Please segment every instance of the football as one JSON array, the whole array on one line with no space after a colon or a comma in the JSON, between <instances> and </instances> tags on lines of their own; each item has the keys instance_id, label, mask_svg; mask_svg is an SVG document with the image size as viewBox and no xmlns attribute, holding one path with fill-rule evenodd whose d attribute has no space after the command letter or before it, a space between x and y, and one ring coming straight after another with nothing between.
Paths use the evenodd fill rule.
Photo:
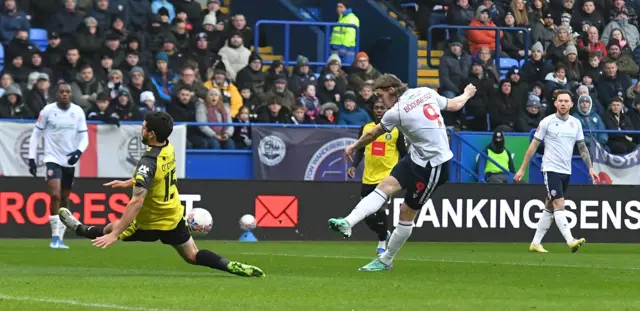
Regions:
<instances>
[{"instance_id":1,"label":"football","mask_svg":"<svg viewBox=\"0 0 640 311\"><path fill-rule=\"evenodd\" d=\"M206 235L211 231L212 227L212 217L210 213L206 210L202 208L193 208L187 216L187 221L188 227L191 233L195 235Z\"/></svg>"},{"instance_id":2,"label":"football","mask_svg":"<svg viewBox=\"0 0 640 311\"><path fill-rule=\"evenodd\" d=\"M249 214L245 214L247 215L242 216L239 222L240 228L246 231L248 231L252 230L256 228L256 220L254 216Z\"/></svg>"}]
</instances>

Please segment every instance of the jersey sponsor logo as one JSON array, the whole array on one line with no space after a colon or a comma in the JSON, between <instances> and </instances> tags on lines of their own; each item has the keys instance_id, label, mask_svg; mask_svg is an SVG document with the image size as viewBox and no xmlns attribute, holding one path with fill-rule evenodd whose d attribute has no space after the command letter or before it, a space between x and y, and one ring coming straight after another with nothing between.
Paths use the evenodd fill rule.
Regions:
<instances>
[{"instance_id":1,"label":"jersey sponsor logo","mask_svg":"<svg viewBox=\"0 0 640 311\"><path fill-rule=\"evenodd\" d=\"M139 160L146 150L146 146L142 143L142 139L139 134L140 133L129 132L129 135L125 138L123 142L120 146L118 152L118 157L121 164L126 170L130 172L134 170L137 165Z\"/></svg>"},{"instance_id":2,"label":"jersey sponsor logo","mask_svg":"<svg viewBox=\"0 0 640 311\"><path fill-rule=\"evenodd\" d=\"M385 156L386 152L386 143L378 141L374 141L371 145L371 154L374 156Z\"/></svg>"},{"instance_id":3,"label":"jersey sponsor logo","mask_svg":"<svg viewBox=\"0 0 640 311\"><path fill-rule=\"evenodd\" d=\"M284 141L279 137L275 135L268 135L259 141L258 150L259 158L262 163L268 166L273 166L277 165L282 162L286 155L286 145Z\"/></svg>"},{"instance_id":4,"label":"jersey sponsor logo","mask_svg":"<svg viewBox=\"0 0 640 311\"><path fill-rule=\"evenodd\" d=\"M309 162L305 171L304 180L347 181L346 170L348 163L345 163L344 150L345 148L356 141L356 139L344 137L344 138L335 139L325 144L316 151Z\"/></svg>"},{"instance_id":5,"label":"jersey sponsor logo","mask_svg":"<svg viewBox=\"0 0 640 311\"><path fill-rule=\"evenodd\" d=\"M32 132L32 130L26 130L19 135L14 148L15 153L20 166L28 170L29 156L29 144ZM37 145L36 156L35 160L36 164L39 168L44 166L44 140L42 136Z\"/></svg>"}]
</instances>

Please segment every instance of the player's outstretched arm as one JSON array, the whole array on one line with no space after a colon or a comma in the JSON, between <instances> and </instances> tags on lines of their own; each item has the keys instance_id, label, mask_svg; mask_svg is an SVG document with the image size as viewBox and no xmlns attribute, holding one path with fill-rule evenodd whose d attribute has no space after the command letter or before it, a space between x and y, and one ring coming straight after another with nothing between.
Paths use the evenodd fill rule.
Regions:
<instances>
[{"instance_id":1,"label":"player's outstretched arm","mask_svg":"<svg viewBox=\"0 0 640 311\"><path fill-rule=\"evenodd\" d=\"M536 139L533 139L530 144L524 156L524 158L520 168L514 177L514 182L519 182L522 178L526 169L527 168L529 164L531 159L540 145L540 141Z\"/></svg>"},{"instance_id":2,"label":"player's outstretched arm","mask_svg":"<svg viewBox=\"0 0 640 311\"><path fill-rule=\"evenodd\" d=\"M132 179L128 179L130 180L122 181L118 180L114 180L110 182L103 184L105 186L113 188L128 188L133 187L134 183L134 180Z\"/></svg>"},{"instance_id":3,"label":"player's outstretched arm","mask_svg":"<svg viewBox=\"0 0 640 311\"><path fill-rule=\"evenodd\" d=\"M105 248L117 241L122 232L132 223L141 209L148 190L142 187L134 187L132 198L127 206L122 218L117 222L115 224L112 232L96 239L92 241L94 246L98 247Z\"/></svg>"},{"instance_id":4,"label":"player's outstretched arm","mask_svg":"<svg viewBox=\"0 0 640 311\"><path fill-rule=\"evenodd\" d=\"M458 111L463 108L466 103L470 99L474 96L476 92L476 87L472 84L470 84L465 87L463 94L452 99L448 99L447 102L446 110L449 111L454 111L452 112Z\"/></svg>"},{"instance_id":5,"label":"player's outstretched arm","mask_svg":"<svg viewBox=\"0 0 640 311\"><path fill-rule=\"evenodd\" d=\"M576 143L579 152L582 159L589 170L590 175L594 183L598 182L599 178L592 166L592 162L591 160L589 151L584 140L581 140Z\"/></svg>"}]
</instances>

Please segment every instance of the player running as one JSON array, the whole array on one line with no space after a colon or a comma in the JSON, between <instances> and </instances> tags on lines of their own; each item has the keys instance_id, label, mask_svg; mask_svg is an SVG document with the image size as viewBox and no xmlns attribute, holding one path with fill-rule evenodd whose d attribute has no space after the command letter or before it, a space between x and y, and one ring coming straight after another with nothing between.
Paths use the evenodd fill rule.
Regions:
<instances>
[{"instance_id":1,"label":"player running","mask_svg":"<svg viewBox=\"0 0 640 311\"><path fill-rule=\"evenodd\" d=\"M361 199L369 195L384 178L390 175L392 169L398 162L398 160L406 155L406 147L403 134L395 127L391 132L380 136L370 144L363 148L356 150L353 166L348 169L348 174L351 179L355 176L356 169L364 157L364 167L361 191ZM379 242L376 251L379 257L386 249L386 242L390 235L388 229L388 218L383 208L377 212L365 218L365 222L369 228L377 234ZM359 137L379 124L387 109L384 103L379 99L373 106L375 121L365 124L360 130Z\"/></svg>"},{"instance_id":2,"label":"player running","mask_svg":"<svg viewBox=\"0 0 640 311\"><path fill-rule=\"evenodd\" d=\"M328 220L330 228L346 237L351 236L351 228L368 216L378 211L387 201L390 196L401 190L406 189L405 198L400 210L398 227L394 230L389 241L387 250L379 257L360 269L364 271L380 271L390 269L396 254L411 234L415 216L437 187L447 182L449 171L449 160L454 156L450 150L446 129L441 112L442 110L459 111L476 92L475 86L469 84L462 95L449 100L430 88L420 88L410 89L395 76L390 74L386 74L376 79L374 87L377 94L389 109L384 115L380 123L367 132L356 142L344 149L348 157L356 150L368 145L381 135L390 132L397 127L404 135L410 146L408 154L399 161L391 171L391 175L385 178L379 183L374 191L361 200L348 217Z\"/></svg>"},{"instance_id":3,"label":"player running","mask_svg":"<svg viewBox=\"0 0 640 311\"><path fill-rule=\"evenodd\" d=\"M125 181L112 181L104 185L115 188L133 188L133 195L121 219L109 224L105 227L86 226L79 222L67 208L61 208L59 214L62 221L68 228L73 230L80 236L92 239L93 246L106 248L118 240L127 241L153 242L159 240L163 243L173 246L186 262L228 272L232 274L249 277L264 277L263 271L257 267L236 262L232 262L225 258L208 250L199 250L191 236L184 218L185 209L181 204L177 187L176 167L174 149L168 140L173 128L173 119L166 112L154 112L146 115L142 128L142 140L148 147L138 163L133 178Z\"/></svg>"},{"instance_id":4,"label":"player running","mask_svg":"<svg viewBox=\"0 0 640 311\"><path fill-rule=\"evenodd\" d=\"M564 197L566 195L572 168L571 164L574 147L576 144L584 162L589 169L589 173L594 182L599 179L592 166L589 151L584 141L583 129L579 120L568 114L573 105L570 93L564 89L557 93L554 103L557 112L544 118L540 123L536 131L519 170L513 178L516 183L521 180L530 161L540 144L544 141L544 154L542 160L542 171L547 192L546 206L537 224L537 229L529 250L533 252L547 252L540 243L554 220L572 252L577 252L586 242L585 238L575 239L571 232L566 215Z\"/></svg>"},{"instance_id":5,"label":"player running","mask_svg":"<svg viewBox=\"0 0 640 311\"><path fill-rule=\"evenodd\" d=\"M71 88L69 84L59 84L57 92L57 102L46 105L40 112L31 136L29 144L29 173L37 178L37 149L41 136L44 136L44 162L46 167L45 178L50 196L50 222L52 237L50 244L51 248L69 249L63 240L66 227L59 220L58 211L61 206L69 206L69 196L71 192L75 173L75 166L82 154L89 144L86 121L84 111L77 105L71 103Z\"/></svg>"}]
</instances>

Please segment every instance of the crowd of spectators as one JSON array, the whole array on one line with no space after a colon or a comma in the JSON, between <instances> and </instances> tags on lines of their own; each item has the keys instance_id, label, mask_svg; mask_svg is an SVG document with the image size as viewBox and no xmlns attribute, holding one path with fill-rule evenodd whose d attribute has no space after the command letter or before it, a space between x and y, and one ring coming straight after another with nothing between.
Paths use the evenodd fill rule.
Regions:
<instances>
[{"instance_id":1,"label":"crowd of spectators","mask_svg":"<svg viewBox=\"0 0 640 311\"><path fill-rule=\"evenodd\" d=\"M557 1L535 0L528 2L521 0L457 0L448 5L445 22L454 25L516 27L521 29L500 31L500 45L496 46L496 30L449 31L450 40L439 66L440 92L447 97L459 95L466 84L471 83L478 88L477 94L460 114L447 114L448 124L456 124L464 129L483 131L496 129L506 132L528 132L536 128L542 118L555 112L553 101L555 90L570 90L574 96L572 114L580 120L585 130L640 130L640 83L633 81L639 77L640 39L636 10L640 9L638 1L624 0L565 0ZM621 154L634 150L640 141L639 135L590 133L587 137L587 143L597 141L614 153ZM498 57L511 58L523 63L522 67L497 68L494 59Z\"/></svg>"},{"instance_id":2,"label":"crowd of spectators","mask_svg":"<svg viewBox=\"0 0 640 311\"><path fill-rule=\"evenodd\" d=\"M370 65L367 53L361 52L354 56L353 64L343 64L337 53L328 59L326 67L314 74L307 57L299 55L291 71L281 61L274 61L265 72L260 54L251 51L254 33L242 13L223 14L220 0L207 0L202 3L190 0L98 0L86 1L64 0L23 1L3 0L4 12L0 17L0 37L5 49L4 66L0 80L0 118L35 118L44 106L55 101L55 88L61 81L72 85L72 101L84 109L88 119L118 125L123 121L139 121L150 111L166 110L178 122L193 122L246 123L251 122L362 125L372 120L371 108L375 100L371 83L381 74ZM189 126L187 138L189 148L202 149L210 148L241 149L251 147L251 136L248 126ZM31 27L47 29L48 43L43 52L29 37ZM342 3L338 12L354 15Z\"/></svg>"}]
</instances>

